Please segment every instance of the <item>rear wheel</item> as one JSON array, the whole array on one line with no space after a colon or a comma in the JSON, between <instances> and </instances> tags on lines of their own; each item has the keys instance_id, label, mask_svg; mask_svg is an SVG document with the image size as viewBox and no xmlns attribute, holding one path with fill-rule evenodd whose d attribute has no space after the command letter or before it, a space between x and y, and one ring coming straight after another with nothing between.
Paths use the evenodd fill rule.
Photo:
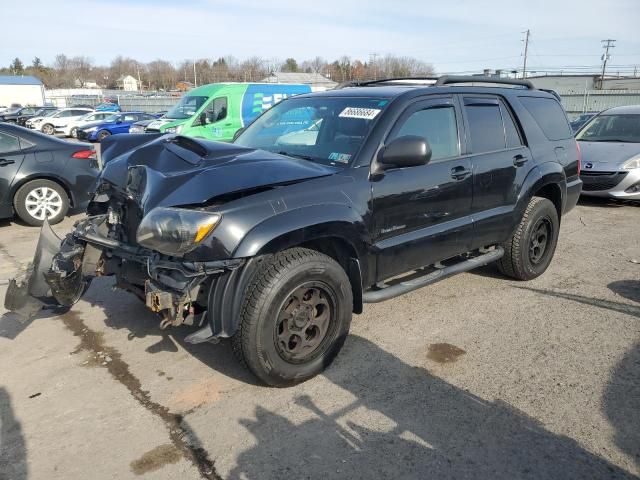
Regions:
<instances>
[{"instance_id":1,"label":"rear wheel","mask_svg":"<svg viewBox=\"0 0 640 480\"><path fill-rule=\"evenodd\" d=\"M43 125L41 130L42 132L43 133L49 135L53 135L55 132L53 125L46 123L48 124Z\"/></svg>"},{"instance_id":2,"label":"rear wheel","mask_svg":"<svg viewBox=\"0 0 640 480\"><path fill-rule=\"evenodd\" d=\"M518 227L510 239L504 244L505 254L498 262L498 267L503 274L519 280L530 280L536 278L546 271L553 257L557 244L559 229L559 219L555 206L550 200L540 197L533 197L529 203Z\"/></svg>"},{"instance_id":3,"label":"rear wheel","mask_svg":"<svg viewBox=\"0 0 640 480\"><path fill-rule=\"evenodd\" d=\"M100 142L101 141L105 138L111 135L111 134L109 131L105 130L101 130L99 133L98 131L97 138Z\"/></svg>"},{"instance_id":4,"label":"rear wheel","mask_svg":"<svg viewBox=\"0 0 640 480\"><path fill-rule=\"evenodd\" d=\"M58 184L52 181L43 179L30 181L18 189L14 197L14 208L18 216L26 223L30 225L37 226L42 225L46 217L50 224L55 224L60 222L65 216L69 207L69 199L64 189Z\"/></svg>"},{"instance_id":5,"label":"rear wheel","mask_svg":"<svg viewBox=\"0 0 640 480\"><path fill-rule=\"evenodd\" d=\"M318 374L331 363L342 347L349 330L352 313L352 291L347 275L335 260L319 252L302 248L296 248L277 253L260 268L248 288L242 309L239 329L232 339L233 349L240 361L262 381L269 385L283 387L302 382Z\"/></svg>"}]
</instances>

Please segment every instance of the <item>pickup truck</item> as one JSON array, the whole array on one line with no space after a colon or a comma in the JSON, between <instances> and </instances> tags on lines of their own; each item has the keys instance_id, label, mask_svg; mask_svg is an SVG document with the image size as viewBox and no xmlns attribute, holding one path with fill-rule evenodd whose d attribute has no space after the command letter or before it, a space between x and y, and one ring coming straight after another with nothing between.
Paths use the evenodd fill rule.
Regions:
<instances>
[{"instance_id":1,"label":"pickup truck","mask_svg":"<svg viewBox=\"0 0 640 480\"><path fill-rule=\"evenodd\" d=\"M9 284L5 307L29 317L50 305L70 307L79 300L95 276L115 275L115 285L137 296L159 317L160 328L187 325L194 330L186 337L189 343L213 342L230 337L236 355L262 382L274 386L288 386L313 377L329 365L341 349L349 330L352 314L362 312L364 303L384 301L493 261L504 275L519 280L530 280L544 273L553 257L563 216L575 206L581 190L580 154L565 113L554 93L536 89L529 81L475 77L442 77L435 79L393 79L347 85L335 90L289 97L265 112L227 144L175 135L149 134L115 136L102 142L103 169L84 218L61 240L44 224L32 267Z\"/></svg>"}]
</instances>

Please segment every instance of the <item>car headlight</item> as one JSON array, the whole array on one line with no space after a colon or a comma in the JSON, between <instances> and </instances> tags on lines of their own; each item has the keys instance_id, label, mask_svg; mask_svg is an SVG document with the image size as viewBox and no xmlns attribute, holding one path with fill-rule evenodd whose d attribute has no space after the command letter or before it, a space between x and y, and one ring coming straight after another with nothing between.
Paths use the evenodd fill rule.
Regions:
<instances>
[{"instance_id":1,"label":"car headlight","mask_svg":"<svg viewBox=\"0 0 640 480\"><path fill-rule=\"evenodd\" d=\"M622 165L622 169L629 170L633 169L640 168L640 155L636 155L628 160Z\"/></svg>"},{"instance_id":2,"label":"car headlight","mask_svg":"<svg viewBox=\"0 0 640 480\"><path fill-rule=\"evenodd\" d=\"M178 126L170 127L166 128L165 133L179 134L182 130L183 129L183 125L176 125Z\"/></svg>"},{"instance_id":3,"label":"car headlight","mask_svg":"<svg viewBox=\"0 0 640 480\"><path fill-rule=\"evenodd\" d=\"M217 213L174 208L157 207L150 211L142 220L137 230L136 239L140 245L167 255L180 256L194 249L216 226L220 221L222 216Z\"/></svg>"}]
</instances>

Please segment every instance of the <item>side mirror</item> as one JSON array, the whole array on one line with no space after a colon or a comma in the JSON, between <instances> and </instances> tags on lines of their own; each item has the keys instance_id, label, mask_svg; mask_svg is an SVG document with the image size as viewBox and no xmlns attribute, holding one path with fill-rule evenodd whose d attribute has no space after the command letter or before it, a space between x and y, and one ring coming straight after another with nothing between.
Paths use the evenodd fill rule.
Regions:
<instances>
[{"instance_id":1,"label":"side mirror","mask_svg":"<svg viewBox=\"0 0 640 480\"><path fill-rule=\"evenodd\" d=\"M407 135L395 139L388 144L380 153L378 157L379 166L383 169L408 167L424 165L428 164L431 159L432 153L429 143L425 138L419 136Z\"/></svg>"},{"instance_id":2,"label":"side mirror","mask_svg":"<svg viewBox=\"0 0 640 480\"><path fill-rule=\"evenodd\" d=\"M233 137L233 140L231 141L234 141L245 131L246 127L243 127L236 131Z\"/></svg>"},{"instance_id":3,"label":"side mirror","mask_svg":"<svg viewBox=\"0 0 640 480\"><path fill-rule=\"evenodd\" d=\"M202 112L199 116L199 126L205 125L210 122L208 122L208 118L206 112Z\"/></svg>"}]
</instances>

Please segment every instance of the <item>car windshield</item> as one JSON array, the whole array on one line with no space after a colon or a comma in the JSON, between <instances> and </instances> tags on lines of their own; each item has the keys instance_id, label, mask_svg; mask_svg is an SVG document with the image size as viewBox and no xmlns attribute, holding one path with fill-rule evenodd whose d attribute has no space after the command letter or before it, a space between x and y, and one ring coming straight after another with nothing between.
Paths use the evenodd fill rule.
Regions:
<instances>
[{"instance_id":1,"label":"car windshield","mask_svg":"<svg viewBox=\"0 0 640 480\"><path fill-rule=\"evenodd\" d=\"M636 143L640 142L640 114L625 114L613 115L600 115L591 120L580 132L575 138L580 141L603 142L623 142Z\"/></svg>"},{"instance_id":2,"label":"car windshield","mask_svg":"<svg viewBox=\"0 0 640 480\"><path fill-rule=\"evenodd\" d=\"M165 114L165 118L172 119L186 119L192 117L201 106L210 98L206 96L195 96L187 95L182 97L180 101L171 109Z\"/></svg>"},{"instance_id":3,"label":"car windshield","mask_svg":"<svg viewBox=\"0 0 640 480\"><path fill-rule=\"evenodd\" d=\"M311 97L293 98L282 102L271 108L250 125L233 143L240 145L331 165L347 166L356 154L370 130L376 119L388 103L387 99L377 98L321 97Z\"/></svg>"},{"instance_id":4,"label":"car windshield","mask_svg":"<svg viewBox=\"0 0 640 480\"><path fill-rule=\"evenodd\" d=\"M110 115L103 120L106 122L115 122L122 116L119 114L113 114L111 115Z\"/></svg>"},{"instance_id":5,"label":"car windshield","mask_svg":"<svg viewBox=\"0 0 640 480\"><path fill-rule=\"evenodd\" d=\"M41 116L46 117L50 117L59 112L58 110L49 110L51 111L47 111Z\"/></svg>"}]
</instances>

